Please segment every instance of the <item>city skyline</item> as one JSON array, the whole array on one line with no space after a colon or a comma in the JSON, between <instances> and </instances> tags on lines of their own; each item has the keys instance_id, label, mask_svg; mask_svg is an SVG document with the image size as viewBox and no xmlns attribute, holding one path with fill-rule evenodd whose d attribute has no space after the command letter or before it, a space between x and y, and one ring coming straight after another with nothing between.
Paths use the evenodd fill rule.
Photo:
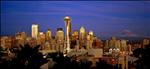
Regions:
<instances>
[{"instance_id":1,"label":"city skyline","mask_svg":"<svg viewBox=\"0 0 150 69\"><path fill-rule=\"evenodd\" d=\"M65 25L63 20L64 16L69 16L71 17L72 31L77 30L79 30L81 26L85 27L85 30L88 31L92 30L97 37L104 38L104 37L108 38L112 36L121 37L150 37L150 31L149 33L150 25L150 9L149 11L150 2L146 1L128 1L124 2L120 1L95 1L91 2L87 1L75 1L77 2L69 1L39 1L12 1L2 1L1 4L1 35L13 35L17 32L25 31L29 35L31 35L31 26L34 22L35 23L39 25L39 31L45 32L49 28L51 29L53 36L58 28L63 28L64 33L65 31Z\"/></svg>"}]
</instances>

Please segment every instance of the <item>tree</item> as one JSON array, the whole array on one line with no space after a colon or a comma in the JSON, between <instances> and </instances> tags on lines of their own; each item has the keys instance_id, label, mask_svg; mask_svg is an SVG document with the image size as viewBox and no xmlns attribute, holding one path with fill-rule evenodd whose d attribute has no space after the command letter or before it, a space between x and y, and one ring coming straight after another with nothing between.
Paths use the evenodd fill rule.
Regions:
<instances>
[{"instance_id":1,"label":"tree","mask_svg":"<svg viewBox=\"0 0 150 69\"><path fill-rule=\"evenodd\" d=\"M149 61L150 55L150 44L146 45L144 49L142 48L135 49L133 52L133 55L138 58L140 58L136 61L137 65L137 68L148 69L150 69L150 64L149 63L150 59Z\"/></svg>"},{"instance_id":2,"label":"tree","mask_svg":"<svg viewBox=\"0 0 150 69\"><path fill-rule=\"evenodd\" d=\"M17 69L39 69L41 65L42 65L48 61L44 58L43 57L42 52L41 54L38 50L40 46L41 45L38 45L33 48L29 45L27 44L26 44L20 48L22 49L17 53L16 58L12 60L10 68Z\"/></svg>"}]
</instances>

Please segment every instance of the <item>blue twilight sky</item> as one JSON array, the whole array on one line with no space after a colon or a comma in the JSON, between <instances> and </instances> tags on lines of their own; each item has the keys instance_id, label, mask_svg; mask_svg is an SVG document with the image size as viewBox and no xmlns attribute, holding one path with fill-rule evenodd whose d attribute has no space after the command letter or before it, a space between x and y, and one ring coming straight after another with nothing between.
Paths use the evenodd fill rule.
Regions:
<instances>
[{"instance_id":1,"label":"blue twilight sky","mask_svg":"<svg viewBox=\"0 0 150 69\"><path fill-rule=\"evenodd\" d=\"M20 31L24 31L28 33L29 36L31 32L31 27L32 23L36 23L39 24L40 31L41 31L45 32L49 27L52 31L55 36L55 32L58 27L62 27L65 32L65 25L63 19L66 16L70 16L72 19L71 24L72 22L72 31L75 30L79 30L81 26L85 27L86 31L90 31L90 30L94 31L94 34L99 37L108 37L112 36L123 37L150 37L150 2L146 1L1 1L1 35L13 35L17 32Z\"/></svg>"}]
</instances>

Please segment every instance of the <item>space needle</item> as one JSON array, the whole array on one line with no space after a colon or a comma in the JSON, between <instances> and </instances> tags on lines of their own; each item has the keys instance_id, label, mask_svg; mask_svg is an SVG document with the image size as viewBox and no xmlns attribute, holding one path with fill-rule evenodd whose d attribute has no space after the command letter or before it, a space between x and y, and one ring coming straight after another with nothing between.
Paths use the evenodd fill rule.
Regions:
<instances>
[{"instance_id":1,"label":"space needle","mask_svg":"<svg viewBox=\"0 0 150 69\"><path fill-rule=\"evenodd\" d=\"M70 41L71 29L71 18L69 16L65 16L67 17L64 17L64 19L66 30L66 46L67 54L70 50Z\"/></svg>"}]
</instances>

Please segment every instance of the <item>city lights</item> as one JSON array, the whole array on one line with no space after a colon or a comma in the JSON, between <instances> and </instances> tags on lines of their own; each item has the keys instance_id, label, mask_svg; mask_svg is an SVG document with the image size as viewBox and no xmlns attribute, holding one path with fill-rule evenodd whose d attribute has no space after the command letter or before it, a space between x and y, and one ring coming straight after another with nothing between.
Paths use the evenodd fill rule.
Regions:
<instances>
[{"instance_id":1,"label":"city lights","mask_svg":"<svg viewBox=\"0 0 150 69\"><path fill-rule=\"evenodd\" d=\"M88 1L84 2L85 1L79 1L75 2L71 1L59 1L61 2L55 1L22 1L24 2L16 1L1 1L1 19L0 54L0 69L150 69L149 63L150 53L150 48L149 15L148 17L149 12L150 2L144 1L145 2L120 1L110 2L112 1L106 2L96 1L92 2Z\"/></svg>"},{"instance_id":2,"label":"city lights","mask_svg":"<svg viewBox=\"0 0 150 69\"><path fill-rule=\"evenodd\" d=\"M126 68L127 69L128 69L129 65L128 62L130 61L134 62L130 59L136 60L138 59L129 55L133 55L133 51L137 48L145 48L144 44L145 45L146 45L150 43L150 40L148 39L143 39L143 44L142 46L135 43L130 43L131 41L123 39L116 39L118 38L113 36L109 39L104 41L100 40L100 38L96 37L96 35L90 30L87 34L87 32L83 26L81 26L78 34L78 30L73 31L75 32L70 32L72 31L71 26L71 18L67 16L64 18L66 30L66 35L64 32L63 28L57 28L56 35L53 36L51 30L49 29L46 31L45 32L41 31L39 33L39 25L37 24L32 24L31 29L31 36L26 36L28 35L24 32L17 32L15 36L1 36L1 48L10 55L7 56L10 57L14 58L15 56L16 55L9 50L12 49L18 49L26 44L29 44L31 48L35 48L39 46L38 50L41 54L42 52L43 59L50 59L47 57L52 57L47 54L56 53L58 52L57 57L58 57L62 56L58 53L62 53L63 55L63 57L73 57L75 58L75 56L79 58L77 59L74 59L78 62L80 62L82 60L91 61L92 63L92 65L90 66L94 67L96 66L96 62L98 62L98 59L102 59L108 61L108 64L117 65L121 64L122 69ZM135 45L137 45L136 47L132 47ZM130 56L131 57L129 59L128 56ZM140 54L140 58L142 57ZM26 64L28 64L27 61ZM91 59L86 59L89 58ZM31 55L30 57L32 57Z\"/></svg>"}]
</instances>

